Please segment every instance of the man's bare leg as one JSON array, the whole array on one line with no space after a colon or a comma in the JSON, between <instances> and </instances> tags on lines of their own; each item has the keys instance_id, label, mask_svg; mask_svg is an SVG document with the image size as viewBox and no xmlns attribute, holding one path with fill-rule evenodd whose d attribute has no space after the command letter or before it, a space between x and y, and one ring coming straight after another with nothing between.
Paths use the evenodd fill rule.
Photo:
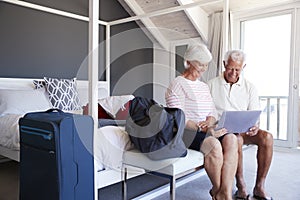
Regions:
<instances>
[{"instance_id":1,"label":"man's bare leg","mask_svg":"<svg viewBox=\"0 0 300 200\"><path fill-rule=\"evenodd\" d=\"M257 155L257 173L256 182L253 190L253 194L256 195L263 197L267 197L267 195L265 189L265 181L272 161L273 153L273 138L272 134L268 133L269 132L263 130L259 130L257 134L254 136L247 136L243 137L244 139L244 143L247 144L254 144L258 146Z\"/></svg>"}]
</instances>

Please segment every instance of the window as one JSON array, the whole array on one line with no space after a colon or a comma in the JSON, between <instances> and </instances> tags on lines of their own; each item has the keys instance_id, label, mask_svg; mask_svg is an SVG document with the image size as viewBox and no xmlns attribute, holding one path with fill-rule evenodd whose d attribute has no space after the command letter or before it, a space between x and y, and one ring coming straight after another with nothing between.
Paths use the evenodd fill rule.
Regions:
<instances>
[{"instance_id":1,"label":"window","mask_svg":"<svg viewBox=\"0 0 300 200\"><path fill-rule=\"evenodd\" d=\"M262 111L260 128L269 130L273 135L275 139L287 140L287 123L288 107L289 85L290 62L291 38L291 26L292 14L284 14L280 15L267 17L243 21L241 24L242 30L242 47L247 55L247 64L244 70L245 76L249 80L255 85L258 90L261 101L261 107Z\"/></svg>"}]
</instances>

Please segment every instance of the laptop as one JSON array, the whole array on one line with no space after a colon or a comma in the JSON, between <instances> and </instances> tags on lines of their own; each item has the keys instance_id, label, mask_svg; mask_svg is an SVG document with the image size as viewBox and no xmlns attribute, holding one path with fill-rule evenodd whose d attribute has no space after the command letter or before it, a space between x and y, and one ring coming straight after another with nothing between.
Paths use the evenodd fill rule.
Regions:
<instances>
[{"instance_id":1,"label":"laptop","mask_svg":"<svg viewBox=\"0 0 300 200\"><path fill-rule=\"evenodd\" d=\"M225 111L223 112L215 130L218 130L222 128L226 128L227 129L229 133L241 133L248 132L250 128L257 124L258 121L261 113L261 110L253 110L249 111Z\"/></svg>"}]
</instances>

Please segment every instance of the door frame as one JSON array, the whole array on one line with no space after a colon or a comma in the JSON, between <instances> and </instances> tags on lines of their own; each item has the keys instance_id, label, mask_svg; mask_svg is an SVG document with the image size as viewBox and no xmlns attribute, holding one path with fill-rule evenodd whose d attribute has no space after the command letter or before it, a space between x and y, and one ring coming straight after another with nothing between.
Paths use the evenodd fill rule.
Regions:
<instances>
[{"instance_id":1,"label":"door frame","mask_svg":"<svg viewBox=\"0 0 300 200\"><path fill-rule=\"evenodd\" d=\"M300 51L295 47L300 45L300 6L300 2L295 2L297 3L283 4L279 5L268 8L264 8L246 11L231 12L232 32L232 40L231 38L233 48L242 48L243 42L242 30L241 23L247 20L260 19L258 18L268 17L285 14L291 14L292 18L291 43L290 49L291 48L289 75L289 87L288 108L287 131L287 140L274 140L274 145L282 147L296 148L298 143L298 115L299 111L298 107L299 101L299 63Z\"/></svg>"}]
</instances>

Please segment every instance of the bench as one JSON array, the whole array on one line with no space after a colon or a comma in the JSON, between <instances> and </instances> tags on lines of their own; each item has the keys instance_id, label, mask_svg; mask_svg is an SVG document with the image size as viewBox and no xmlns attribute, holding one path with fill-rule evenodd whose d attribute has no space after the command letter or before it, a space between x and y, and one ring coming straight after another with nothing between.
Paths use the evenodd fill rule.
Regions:
<instances>
[{"instance_id":1,"label":"bench","mask_svg":"<svg viewBox=\"0 0 300 200\"><path fill-rule=\"evenodd\" d=\"M123 200L127 200L127 183L128 167L135 167L139 168L144 169L146 173L150 173L162 177L169 178L170 190L170 199L175 200L176 183L176 179L183 177L204 168L204 158L201 152L189 149L187 150L187 154L185 157L168 159L161 160L157 161L149 159L148 157L136 149L132 149L134 150L125 151L123 156L123 160L122 178L122 192ZM243 145L243 151L253 146L254 145Z\"/></svg>"},{"instance_id":2,"label":"bench","mask_svg":"<svg viewBox=\"0 0 300 200\"><path fill-rule=\"evenodd\" d=\"M169 182L170 186L170 199L175 200L176 179L183 177L204 168L203 164L204 158L201 152L189 149L187 150L187 154L185 157L166 159L157 161L149 159L146 155L135 149L124 152L123 159L122 182L122 195L124 200L127 200L127 175L129 166L144 169L148 173L167 178L171 181Z\"/></svg>"}]
</instances>

